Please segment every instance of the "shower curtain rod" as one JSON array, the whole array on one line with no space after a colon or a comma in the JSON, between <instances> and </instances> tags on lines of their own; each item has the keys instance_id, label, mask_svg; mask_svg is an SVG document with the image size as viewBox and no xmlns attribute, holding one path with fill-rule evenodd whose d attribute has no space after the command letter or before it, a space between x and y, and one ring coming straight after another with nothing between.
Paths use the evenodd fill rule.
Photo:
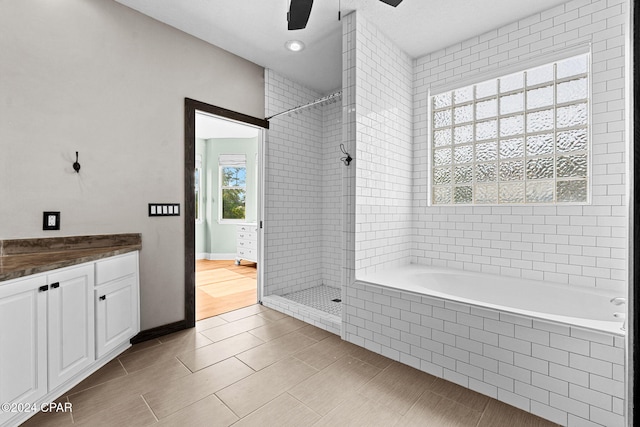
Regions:
<instances>
[{"instance_id":1,"label":"shower curtain rod","mask_svg":"<svg viewBox=\"0 0 640 427\"><path fill-rule=\"evenodd\" d=\"M279 116L287 114L306 108L313 106L317 104L321 103L341 97L342 93L343 92L339 91L332 94L322 97L307 104L302 105L294 107L266 118L266 120L269 120Z\"/></svg>"}]
</instances>

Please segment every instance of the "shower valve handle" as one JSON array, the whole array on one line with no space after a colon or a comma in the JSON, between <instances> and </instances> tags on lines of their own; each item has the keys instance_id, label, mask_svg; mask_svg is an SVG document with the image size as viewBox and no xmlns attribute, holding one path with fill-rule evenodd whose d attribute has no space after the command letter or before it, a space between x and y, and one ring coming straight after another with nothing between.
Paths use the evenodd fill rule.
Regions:
<instances>
[{"instance_id":1,"label":"shower valve handle","mask_svg":"<svg viewBox=\"0 0 640 427\"><path fill-rule=\"evenodd\" d=\"M626 298L622 297L614 297L609 301L615 305L621 305L626 303Z\"/></svg>"}]
</instances>

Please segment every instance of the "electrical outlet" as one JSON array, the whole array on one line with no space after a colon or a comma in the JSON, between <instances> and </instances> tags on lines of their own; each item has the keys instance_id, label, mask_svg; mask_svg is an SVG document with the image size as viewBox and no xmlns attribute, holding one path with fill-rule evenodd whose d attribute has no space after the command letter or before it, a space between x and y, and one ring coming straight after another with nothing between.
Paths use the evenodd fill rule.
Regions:
<instances>
[{"instance_id":1,"label":"electrical outlet","mask_svg":"<svg viewBox=\"0 0 640 427\"><path fill-rule=\"evenodd\" d=\"M43 212L43 230L60 230L60 212Z\"/></svg>"}]
</instances>

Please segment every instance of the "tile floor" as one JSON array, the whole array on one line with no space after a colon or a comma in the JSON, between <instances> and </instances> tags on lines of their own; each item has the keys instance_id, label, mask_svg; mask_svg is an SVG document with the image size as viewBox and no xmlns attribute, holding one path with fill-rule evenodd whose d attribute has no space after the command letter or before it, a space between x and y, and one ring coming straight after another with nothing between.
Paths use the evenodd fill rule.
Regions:
<instances>
[{"instance_id":1,"label":"tile floor","mask_svg":"<svg viewBox=\"0 0 640 427\"><path fill-rule=\"evenodd\" d=\"M341 289L330 287L325 285L321 285L307 289L283 295L282 297L303 305L340 317L341 317L341 303L332 300L341 298Z\"/></svg>"},{"instance_id":2,"label":"tile floor","mask_svg":"<svg viewBox=\"0 0 640 427\"><path fill-rule=\"evenodd\" d=\"M197 322L195 328L135 345L70 391L60 401L73 403L73 413L39 414L22 426L110 426L127 427L156 425L188 427L211 426L410 426L539 427L556 425L522 411L343 341L337 336L260 305L254 305Z\"/></svg>"}]
</instances>

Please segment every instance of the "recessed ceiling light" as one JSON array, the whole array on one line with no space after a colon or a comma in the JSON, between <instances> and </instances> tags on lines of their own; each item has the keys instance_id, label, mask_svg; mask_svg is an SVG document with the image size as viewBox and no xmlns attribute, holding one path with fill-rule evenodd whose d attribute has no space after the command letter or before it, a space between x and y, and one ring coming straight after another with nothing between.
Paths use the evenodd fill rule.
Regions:
<instances>
[{"instance_id":1,"label":"recessed ceiling light","mask_svg":"<svg viewBox=\"0 0 640 427\"><path fill-rule=\"evenodd\" d=\"M303 42L296 40L290 40L285 43L285 47L289 50L293 52L297 52L301 51L305 48L305 44Z\"/></svg>"}]
</instances>

